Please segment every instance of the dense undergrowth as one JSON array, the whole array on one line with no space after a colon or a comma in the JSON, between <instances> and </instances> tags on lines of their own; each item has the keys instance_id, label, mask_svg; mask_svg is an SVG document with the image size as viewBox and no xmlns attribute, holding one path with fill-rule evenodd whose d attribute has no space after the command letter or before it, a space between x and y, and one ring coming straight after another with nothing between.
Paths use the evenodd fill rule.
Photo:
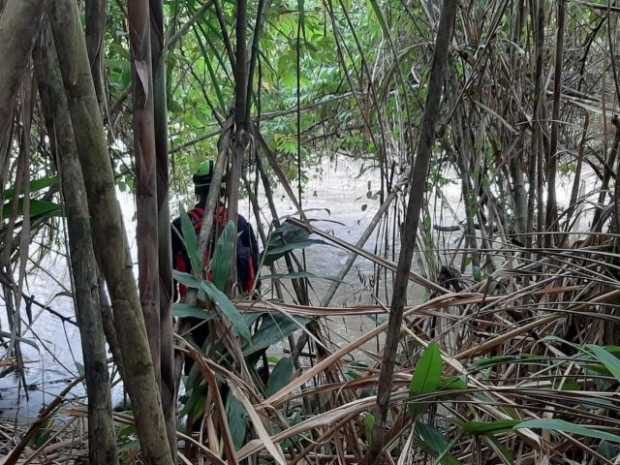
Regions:
<instances>
[{"instance_id":1,"label":"dense undergrowth","mask_svg":"<svg viewBox=\"0 0 620 465\"><path fill-rule=\"evenodd\" d=\"M75 298L77 315L55 315L85 327L80 275L89 275L102 344L105 330L111 379L98 383L108 399L97 398L122 463L171 463L156 452L168 446L178 463L236 463L389 464L616 464L620 458L620 260L620 193L616 181L620 164L620 86L617 74L618 6L608 3L558 0L424 1L193 1L151 2L153 60L142 61L139 51L152 40L130 42L142 16L122 2L88 1L75 9L80 38L83 13L91 73L76 73L90 83L90 112L71 85L67 69L80 63L78 54L66 58L71 41L53 9L32 18L39 26L19 74L16 66L0 76L0 282L2 286L2 377L15 376L25 385L28 366L21 353L25 343L43 350L32 311L55 312L53 305L33 297L28 285L51 253L58 253L73 269L74 283L65 293ZM210 241L198 235L182 214L185 245L197 274L174 273L174 279L191 289L189 297L173 305L174 335L164 283L157 291L163 331L154 337L151 317L160 315L141 279L139 296L125 255L127 241L119 213L103 200L105 187L137 193L138 231L168 231L169 210L179 213L193 201L188 177L204 159L216 159L216 177L227 177L227 207L236 213L240 196L247 199L261 244L261 285L248 295L234 292L230 280L236 230L233 223L218 233L208 271L201 260ZM95 397L68 400L77 379L29 425L0 425L5 463L86 463L100 444L86 433ZM354 158L375 173L360 210L377 211L354 245L323 230L306 188L308 174L321 156ZM165 234L148 249L148 234L138 234L139 274L171 283ZM330 305L336 292L345 293L357 260L372 262L374 272L364 278L371 300L352 307ZM310 270L306 260L319 244L342 248L351 256L339 270ZM149 341L153 366L142 381L124 368ZM122 377L134 403L111 412L108 386ZM398 307L391 298L400 278L410 290L400 327L387 331ZM200 318L211 336L204 347L195 347L184 317ZM423 200L418 211L419 225L410 230L404 214L418 193ZM277 184L296 212L282 218L273 194ZM150 149L166 176L143 176ZM0 1L0 26L7 23L19 0ZM18 51L0 29L0 49L7 62ZM413 253L413 270L403 272L398 259L405 249ZM450 5L457 11L452 31L439 26ZM193 367L186 377L171 360L193 359ZM100 143L82 145L86 122ZM89 160L111 161L110 170L88 168ZM82 204L72 202L71 185L81 186ZM447 59L434 68L443 39ZM428 170L416 168L425 152L430 157ZM86 249L72 248L92 230ZM68 262L81 252L87 267ZM93 370L85 363L86 384L91 387ZM13 70L16 92L5 92ZM386 355L395 366L386 381ZM328 280L330 286L316 293L316 282ZM143 325L147 329L125 334L124 329ZM394 342L396 349L385 355L385 342ZM163 251L156 267L150 260Z\"/></svg>"}]
</instances>

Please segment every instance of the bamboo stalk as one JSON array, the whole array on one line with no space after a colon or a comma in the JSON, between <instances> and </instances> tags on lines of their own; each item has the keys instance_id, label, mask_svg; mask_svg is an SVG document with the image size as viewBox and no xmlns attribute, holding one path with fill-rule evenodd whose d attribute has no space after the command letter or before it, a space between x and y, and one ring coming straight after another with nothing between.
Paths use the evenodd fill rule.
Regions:
<instances>
[{"instance_id":1,"label":"bamboo stalk","mask_svg":"<svg viewBox=\"0 0 620 465\"><path fill-rule=\"evenodd\" d=\"M435 135L435 124L439 117L440 105L448 54L448 48L452 37L458 2L454 0L444 0L441 10L440 19L431 69L429 86L422 123L422 127L411 177L410 186L415 186L416 190L411 190L406 214L404 232L401 236L401 250L396 275L394 279L392 301L385 345L383 349L383 353L376 404L377 416L373 430L373 438L364 461L368 465L374 465L382 460L379 459L386 440L386 427L392 387L393 375L407 290L418 227L419 218L424 196L426 178L430 162Z\"/></svg>"}]
</instances>

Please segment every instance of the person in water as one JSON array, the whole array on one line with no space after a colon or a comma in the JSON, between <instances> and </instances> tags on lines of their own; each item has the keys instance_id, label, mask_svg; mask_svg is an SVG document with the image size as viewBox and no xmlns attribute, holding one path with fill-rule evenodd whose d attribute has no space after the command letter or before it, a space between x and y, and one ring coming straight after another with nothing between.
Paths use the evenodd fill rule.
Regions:
<instances>
[{"instance_id":1,"label":"person in water","mask_svg":"<svg viewBox=\"0 0 620 465\"><path fill-rule=\"evenodd\" d=\"M238 234L236 253L237 285L242 292L249 293L254 288L254 284L257 277L257 270L259 262L258 245L252 226L240 213L237 218ZM214 165L212 160L202 162L193 176L193 180L197 204L187 213L198 236L200 231L205 213L206 201L213 177ZM191 262L183 241L181 222L181 218L179 217L173 221L171 237L172 243L173 265L174 269L182 272L191 273L192 269ZM205 270L208 269L215 242L217 238L228 222L227 211L222 200L227 192L223 183L214 216L213 231L209 244L208 250L203 258ZM202 347L207 337L207 325L201 324L201 320L193 318L186 319L195 328L191 333L192 338L198 347ZM175 300L179 298L184 299L188 290L182 285L175 285Z\"/></svg>"}]
</instances>

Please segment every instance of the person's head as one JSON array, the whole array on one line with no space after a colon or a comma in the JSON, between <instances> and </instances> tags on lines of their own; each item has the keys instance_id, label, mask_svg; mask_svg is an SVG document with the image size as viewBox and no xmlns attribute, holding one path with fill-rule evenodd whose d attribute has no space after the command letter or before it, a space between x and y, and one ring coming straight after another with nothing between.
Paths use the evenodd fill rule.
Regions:
<instances>
[{"instance_id":1,"label":"person's head","mask_svg":"<svg viewBox=\"0 0 620 465\"><path fill-rule=\"evenodd\" d=\"M201 204L205 204L213 177L214 168L214 164L213 160L208 160L201 163L193 176L195 194L198 200ZM222 181L221 190L223 193L224 185L224 181Z\"/></svg>"},{"instance_id":2,"label":"person's head","mask_svg":"<svg viewBox=\"0 0 620 465\"><path fill-rule=\"evenodd\" d=\"M208 194L213 175L214 165L212 160L208 160L201 163L196 171L194 172L193 177L194 188L197 199L203 204Z\"/></svg>"}]
</instances>

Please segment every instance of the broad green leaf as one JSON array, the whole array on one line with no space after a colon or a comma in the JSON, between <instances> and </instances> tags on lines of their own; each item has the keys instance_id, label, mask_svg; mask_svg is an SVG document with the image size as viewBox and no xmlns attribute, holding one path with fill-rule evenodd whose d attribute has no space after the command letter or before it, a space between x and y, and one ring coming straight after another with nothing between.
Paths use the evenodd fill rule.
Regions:
<instances>
[{"instance_id":1,"label":"broad green leaf","mask_svg":"<svg viewBox=\"0 0 620 465\"><path fill-rule=\"evenodd\" d=\"M243 315L245 322L245 324L249 327L251 327L256 321L258 319L264 314L260 313L251 313L249 314L245 314Z\"/></svg>"},{"instance_id":2,"label":"broad green leaf","mask_svg":"<svg viewBox=\"0 0 620 465\"><path fill-rule=\"evenodd\" d=\"M596 345L586 345L587 349L591 351L591 352L598 361L603 364L616 379L620 382L620 360L604 348L600 346Z\"/></svg>"},{"instance_id":3,"label":"broad green leaf","mask_svg":"<svg viewBox=\"0 0 620 465\"><path fill-rule=\"evenodd\" d=\"M213 312L209 312L208 310L184 303L175 303L173 306L173 312L175 317L180 318L189 318L187 317L195 318L203 320L211 320L217 315Z\"/></svg>"},{"instance_id":4,"label":"broad green leaf","mask_svg":"<svg viewBox=\"0 0 620 465\"><path fill-rule=\"evenodd\" d=\"M196 289L200 289L203 282L192 275L188 273L182 272L175 270L173 270L173 276L176 281L183 285L187 287Z\"/></svg>"},{"instance_id":5,"label":"broad green leaf","mask_svg":"<svg viewBox=\"0 0 620 465\"><path fill-rule=\"evenodd\" d=\"M199 274L203 269L203 262L200 255L198 242L195 230L191 220L185 210L180 206L179 208L181 212L180 216L181 220L182 236L183 241L190 260L193 272Z\"/></svg>"},{"instance_id":6,"label":"broad green leaf","mask_svg":"<svg viewBox=\"0 0 620 465\"><path fill-rule=\"evenodd\" d=\"M43 217L60 216L62 212L60 205L51 201L31 199L30 202L30 217L34 219L35 218ZM6 202L3 207L3 217L6 218L12 213L12 202ZM18 199L17 212L19 216L23 215L24 205L23 198Z\"/></svg>"},{"instance_id":7,"label":"broad green leaf","mask_svg":"<svg viewBox=\"0 0 620 465\"><path fill-rule=\"evenodd\" d=\"M244 317L226 295L226 294L221 291L212 283L205 281L201 282L201 290L216 304L216 308L218 308L231 323L237 333L247 341L251 341L251 333Z\"/></svg>"},{"instance_id":8,"label":"broad green leaf","mask_svg":"<svg viewBox=\"0 0 620 465\"><path fill-rule=\"evenodd\" d=\"M264 265L269 266L279 258L292 250L303 249L309 246L317 244L330 245L319 239L309 239L309 233L306 229L300 228L289 223L284 223L273 232L264 253ZM296 151L296 141L293 145Z\"/></svg>"},{"instance_id":9,"label":"broad green leaf","mask_svg":"<svg viewBox=\"0 0 620 465\"><path fill-rule=\"evenodd\" d=\"M447 379L441 378L440 390L464 390L468 388L466 381L459 377L452 377Z\"/></svg>"},{"instance_id":10,"label":"broad green leaf","mask_svg":"<svg viewBox=\"0 0 620 465\"><path fill-rule=\"evenodd\" d=\"M428 424L420 422L416 422L415 427L415 432L420 443L428 450L438 457L442 457L440 461L443 465L458 465L459 463L454 457L448 454L450 446L449 442L444 437L441 433Z\"/></svg>"},{"instance_id":11,"label":"broad green leaf","mask_svg":"<svg viewBox=\"0 0 620 465\"><path fill-rule=\"evenodd\" d=\"M32 193L54 185L58 183L58 176L51 176L36 180L31 182L29 191ZM10 189L4 192L4 200L7 201L11 199L15 196L15 189Z\"/></svg>"},{"instance_id":12,"label":"broad green leaf","mask_svg":"<svg viewBox=\"0 0 620 465\"><path fill-rule=\"evenodd\" d=\"M233 221L229 221L219 238L217 242L213 256L210 263L210 267L213 274L213 281L215 285L219 290L224 291L227 283L229 279L233 255L235 251L236 227Z\"/></svg>"},{"instance_id":13,"label":"broad green leaf","mask_svg":"<svg viewBox=\"0 0 620 465\"><path fill-rule=\"evenodd\" d=\"M209 299L215 304L217 309L229 320L239 335L247 341L251 341L251 334L246 320L226 295L221 291L212 283L206 281L202 281L187 273L179 272L174 269L173 274L176 281L188 287L198 289L204 292Z\"/></svg>"},{"instance_id":14,"label":"broad green leaf","mask_svg":"<svg viewBox=\"0 0 620 465\"><path fill-rule=\"evenodd\" d=\"M285 357L280 360L271 373L269 379L265 392L266 398L277 392L291 381L294 373L294 366L290 357Z\"/></svg>"},{"instance_id":15,"label":"broad green leaf","mask_svg":"<svg viewBox=\"0 0 620 465\"><path fill-rule=\"evenodd\" d=\"M605 440L611 442L620 443L620 436L610 433L585 426L558 419L542 419L540 420L529 420L516 424L513 429L516 430L523 428L534 429L539 428L545 430L558 431L576 434L587 437Z\"/></svg>"},{"instance_id":16,"label":"broad green leaf","mask_svg":"<svg viewBox=\"0 0 620 465\"><path fill-rule=\"evenodd\" d=\"M473 435L485 435L494 434L510 430L518 424L520 420L499 420L495 421L483 422L475 421L471 421L463 423L461 425L462 430L467 433Z\"/></svg>"},{"instance_id":17,"label":"broad green leaf","mask_svg":"<svg viewBox=\"0 0 620 465\"><path fill-rule=\"evenodd\" d=\"M202 377L197 377L198 380L196 385L190 386L189 397L186 402L185 409L188 419L192 424L200 419L204 415L206 400L206 387L200 384Z\"/></svg>"},{"instance_id":18,"label":"broad green leaf","mask_svg":"<svg viewBox=\"0 0 620 465\"><path fill-rule=\"evenodd\" d=\"M249 355L263 349L265 349L279 342L298 330L304 327L310 320L309 318L299 317L300 316L291 317L283 315L267 315L264 319L260 327L253 337L251 342L244 350L244 355Z\"/></svg>"},{"instance_id":19,"label":"broad green leaf","mask_svg":"<svg viewBox=\"0 0 620 465\"><path fill-rule=\"evenodd\" d=\"M415 369L410 386L411 395L420 395L435 392L441 386L441 376L443 365L442 359L438 343L432 342L424 351Z\"/></svg>"},{"instance_id":20,"label":"broad green leaf","mask_svg":"<svg viewBox=\"0 0 620 465\"><path fill-rule=\"evenodd\" d=\"M439 390L441 386L441 376L443 364L439 347L437 343L432 342L425 350L420 358L414 372L410 385L410 397L431 393ZM415 417L423 413L429 404L427 403L412 403L410 407L410 414Z\"/></svg>"},{"instance_id":21,"label":"broad green leaf","mask_svg":"<svg viewBox=\"0 0 620 465\"><path fill-rule=\"evenodd\" d=\"M245 443L247 428L247 414L242 404L233 396L229 395L226 401L226 408L230 432L236 449L239 450Z\"/></svg>"},{"instance_id":22,"label":"broad green leaf","mask_svg":"<svg viewBox=\"0 0 620 465\"><path fill-rule=\"evenodd\" d=\"M267 256L278 256L282 255L287 252L298 249L302 249L312 245L320 244L325 245L329 245L325 241L318 239L308 239L294 242L270 249L265 252Z\"/></svg>"}]
</instances>

